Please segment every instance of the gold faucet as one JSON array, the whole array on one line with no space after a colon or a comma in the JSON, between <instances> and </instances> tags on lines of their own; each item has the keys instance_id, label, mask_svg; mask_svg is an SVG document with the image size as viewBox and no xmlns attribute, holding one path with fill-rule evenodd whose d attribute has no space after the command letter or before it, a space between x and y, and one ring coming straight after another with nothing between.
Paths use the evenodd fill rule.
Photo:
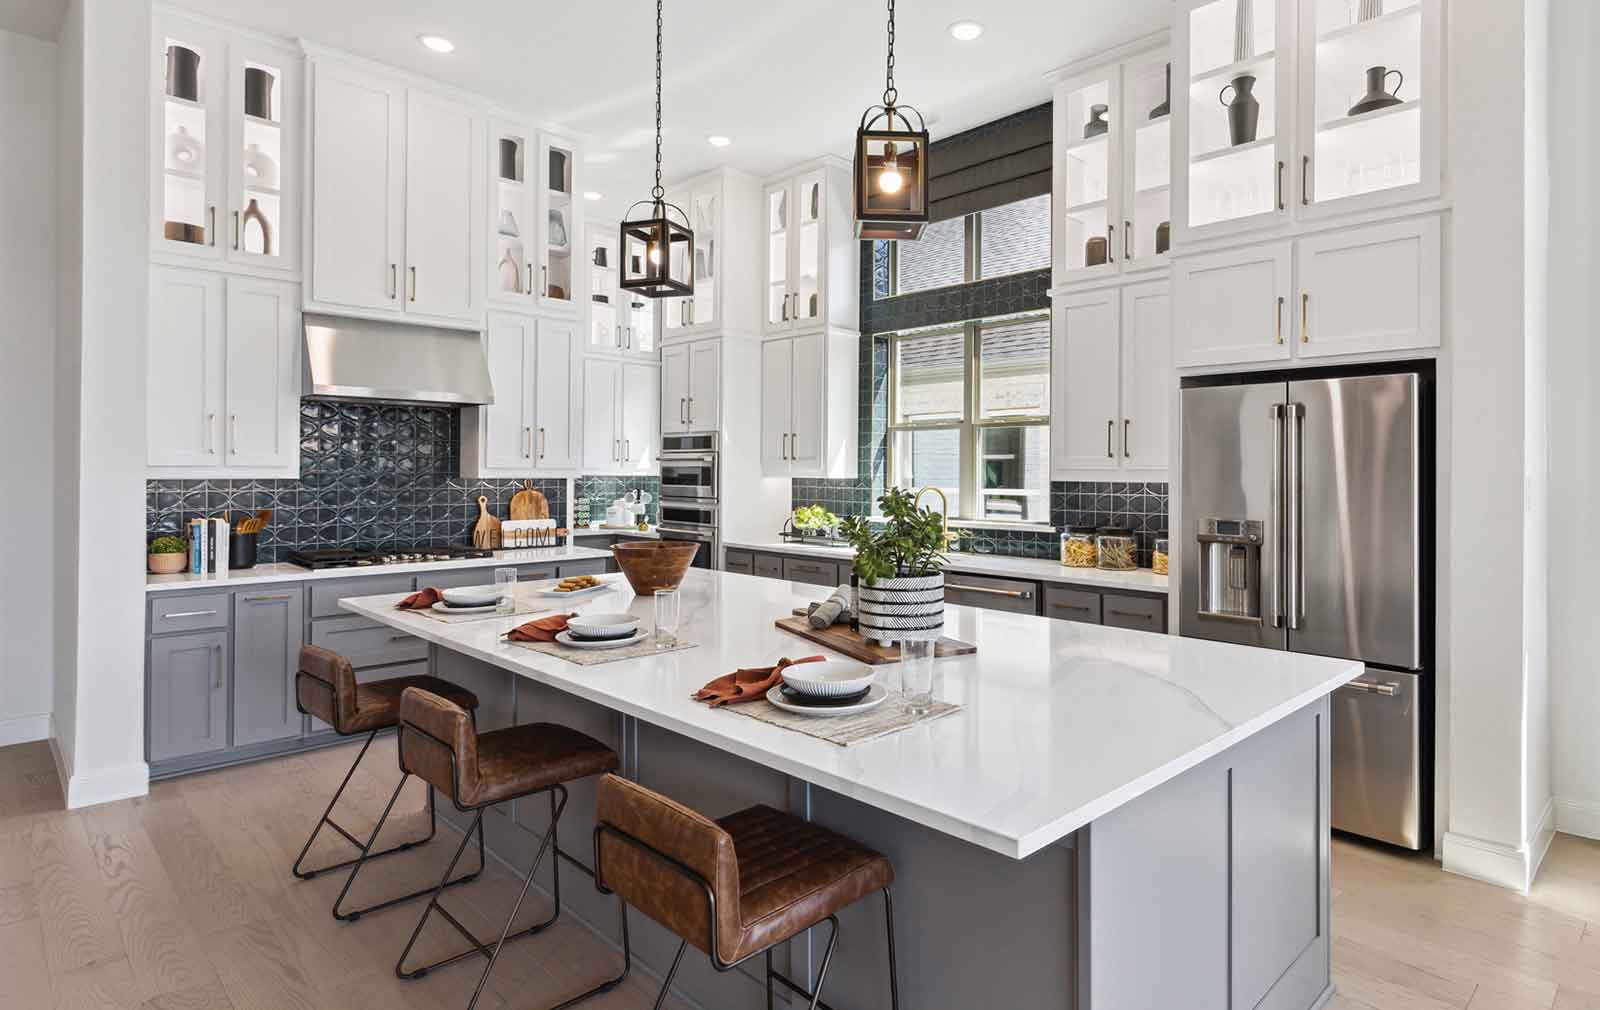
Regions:
<instances>
[{"instance_id":1,"label":"gold faucet","mask_svg":"<svg viewBox=\"0 0 1600 1010\"><path fill-rule=\"evenodd\" d=\"M923 496L930 492L938 496L942 504L941 515L943 528L942 537L942 551L950 551L953 539L948 523L948 497L940 488L929 485L917 490L913 504L914 508L920 508L920 502Z\"/></svg>"}]
</instances>

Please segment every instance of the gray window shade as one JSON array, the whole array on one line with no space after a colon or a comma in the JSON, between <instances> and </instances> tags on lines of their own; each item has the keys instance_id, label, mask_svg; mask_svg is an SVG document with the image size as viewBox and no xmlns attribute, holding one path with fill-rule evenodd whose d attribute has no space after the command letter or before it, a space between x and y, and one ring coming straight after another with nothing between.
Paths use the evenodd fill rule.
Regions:
<instances>
[{"instance_id":1,"label":"gray window shade","mask_svg":"<svg viewBox=\"0 0 1600 1010\"><path fill-rule=\"evenodd\" d=\"M930 220L942 221L1048 193L1051 187L1052 155L1052 106L1048 103L930 144L929 157Z\"/></svg>"},{"instance_id":2,"label":"gray window shade","mask_svg":"<svg viewBox=\"0 0 1600 1010\"><path fill-rule=\"evenodd\" d=\"M895 254L897 270L895 294L906 294L963 283L965 279L965 221L958 218L928 225L918 241L897 243Z\"/></svg>"}]
</instances>

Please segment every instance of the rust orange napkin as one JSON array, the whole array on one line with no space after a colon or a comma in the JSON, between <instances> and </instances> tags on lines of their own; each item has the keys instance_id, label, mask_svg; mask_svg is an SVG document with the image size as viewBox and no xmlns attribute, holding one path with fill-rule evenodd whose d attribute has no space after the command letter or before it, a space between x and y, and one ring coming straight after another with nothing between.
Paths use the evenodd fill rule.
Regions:
<instances>
[{"instance_id":1,"label":"rust orange napkin","mask_svg":"<svg viewBox=\"0 0 1600 1010\"><path fill-rule=\"evenodd\" d=\"M431 608L434 604L442 600L442 593L439 589L432 587L427 587L406 597L396 605L397 609L414 610L423 610Z\"/></svg>"},{"instance_id":2,"label":"rust orange napkin","mask_svg":"<svg viewBox=\"0 0 1600 1010\"><path fill-rule=\"evenodd\" d=\"M713 707L748 702L763 698L771 688L781 682L783 670L788 666L805 663L822 661L826 658L820 654L793 660L783 657L775 666L760 668L742 668L712 680L693 695L695 700L706 701Z\"/></svg>"},{"instance_id":3,"label":"rust orange napkin","mask_svg":"<svg viewBox=\"0 0 1600 1010\"><path fill-rule=\"evenodd\" d=\"M519 642L554 642L557 634L567 628L570 617L576 613L551 615L527 622L513 629L504 636L507 640Z\"/></svg>"}]
</instances>

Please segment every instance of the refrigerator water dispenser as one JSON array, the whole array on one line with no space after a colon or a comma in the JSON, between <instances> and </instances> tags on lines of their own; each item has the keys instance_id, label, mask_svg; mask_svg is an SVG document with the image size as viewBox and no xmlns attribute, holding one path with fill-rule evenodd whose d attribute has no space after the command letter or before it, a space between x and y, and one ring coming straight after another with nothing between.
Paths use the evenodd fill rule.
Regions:
<instances>
[{"instance_id":1,"label":"refrigerator water dispenser","mask_svg":"<svg viewBox=\"0 0 1600 1010\"><path fill-rule=\"evenodd\" d=\"M1199 597L1197 610L1200 617L1260 623L1261 617L1261 550L1263 542L1263 523L1255 520L1208 518L1198 520L1196 536L1199 546Z\"/></svg>"}]
</instances>

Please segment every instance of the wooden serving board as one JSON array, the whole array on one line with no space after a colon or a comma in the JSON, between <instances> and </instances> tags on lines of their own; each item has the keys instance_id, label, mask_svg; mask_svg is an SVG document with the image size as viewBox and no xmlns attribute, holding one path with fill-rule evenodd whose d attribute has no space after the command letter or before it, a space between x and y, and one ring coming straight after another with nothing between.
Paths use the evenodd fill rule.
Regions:
<instances>
[{"instance_id":1,"label":"wooden serving board","mask_svg":"<svg viewBox=\"0 0 1600 1010\"><path fill-rule=\"evenodd\" d=\"M775 620L776 627L861 662L872 665L900 662L900 648L896 646L885 647L851 630L848 624L840 623L821 630L811 627L803 610L796 610L797 616ZM939 658L975 654L976 645L949 638L941 638L936 642L935 657Z\"/></svg>"}]
</instances>

